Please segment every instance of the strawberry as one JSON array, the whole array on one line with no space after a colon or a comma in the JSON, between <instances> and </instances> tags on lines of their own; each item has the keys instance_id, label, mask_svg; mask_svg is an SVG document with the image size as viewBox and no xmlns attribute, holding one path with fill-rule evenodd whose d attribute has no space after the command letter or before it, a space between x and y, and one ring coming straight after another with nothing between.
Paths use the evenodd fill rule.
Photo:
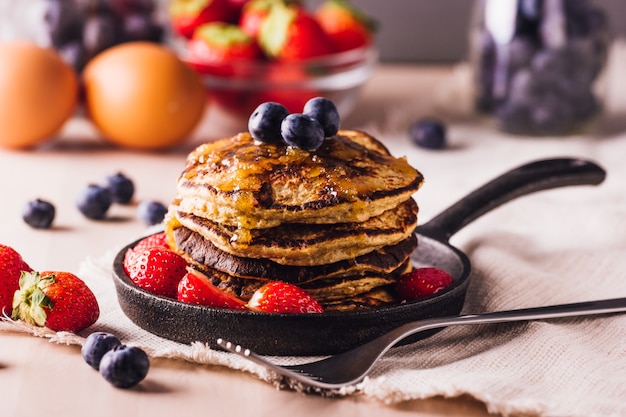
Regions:
<instances>
[{"instance_id":1,"label":"strawberry","mask_svg":"<svg viewBox=\"0 0 626 417\"><path fill-rule=\"evenodd\" d=\"M261 51L254 38L247 34L237 25L218 22L205 24L197 28L188 44L189 56L190 60L200 72L223 76L231 76L240 71L245 71L245 67L238 64L243 60L255 60L261 57ZM236 61L237 65L232 65Z\"/></svg>"},{"instance_id":2,"label":"strawberry","mask_svg":"<svg viewBox=\"0 0 626 417\"><path fill-rule=\"evenodd\" d=\"M315 10L315 16L324 30L332 41L338 51L344 51L365 46L370 44L372 40L372 35L375 29L375 22L358 9L345 0L326 0Z\"/></svg>"},{"instance_id":3,"label":"strawberry","mask_svg":"<svg viewBox=\"0 0 626 417\"><path fill-rule=\"evenodd\" d=\"M8 246L0 244L0 315L10 315L12 310L12 305L14 294L19 288L19 280L22 271L30 272L32 269L22 258L20 254L12 248Z\"/></svg>"},{"instance_id":4,"label":"strawberry","mask_svg":"<svg viewBox=\"0 0 626 417\"><path fill-rule=\"evenodd\" d=\"M157 247L158 248L146 249L137 251L133 250L126 253L124 264L125 271L131 280L139 287L154 294L172 298L176 298L178 283L186 273L187 262L178 254L170 250Z\"/></svg>"},{"instance_id":5,"label":"strawberry","mask_svg":"<svg viewBox=\"0 0 626 417\"><path fill-rule=\"evenodd\" d=\"M186 38L191 38L196 28L203 24L210 22L217 22L230 21L234 19L234 9L232 4L227 0L173 0L169 7L169 13L173 30L180 35Z\"/></svg>"},{"instance_id":6,"label":"strawberry","mask_svg":"<svg viewBox=\"0 0 626 417\"><path fill-rule=\"evenodd\" d=\"M278 4L271 8L269 13L261 25L258 37L259 43L265 54L271 58L287 61L291 61L327 55L335 51L330 40L317 20L307 11L302 7L295 5L284 5Z\"/></svg>"},{"instance_id":7,"label":"strawberry","mask_svg":"<svg viewBox=\"0 0 626 417\"><path fill-rule=\"evenodd\" d=\"M418 268L401 276L396 284L396 290L401 300L406 301L413 301L436 293L446 288L452 284L453 280L451 276L446 272L438 268L430 267Z\"/></svg>"},{"instance_id":8,"label":"strawberry","mask_svg":"<svg viewBox=\"0 0 626 417\"><path fill-rule=\"evenodd\" d=\"M268 15L273 6L278 4L285 5L301 3L297 0L252 0L245 3L241 11L239 19L239 25L244 32L255 38L258 36L262 23Z\"/></svg>"},{"instance_id":9,"label":"strawberry","mask_svg":"<svg viewBox=\"0 0 626 417\"><path fill-rule=\"evenodd\" d=\"M247 304L248 308L254 311L272 313L319 313L323 312L323 307L312 297L302 289L295 285L280 281L271 281L255 291Z\"/></svg>"},{"instance_id":10,"label":"strawberry","mask_svg":"<svg viewBox=\"0 0 626 417\"><path fill-rule=\"evenodd\" d=\"M237 309L241 310L245 309L245 302L221 290L212 284L207 276L196 270L189 269L178 285L178 290L177 299L182 302L220 308Z\"/></svg>"},{"instance_id":11,"label":"strawberry","mask_svg":"<svg viewBox=\"0 0 626 417\"><path fill-rule=\"evenodd\" d=\"M138 251L146 249L161 248L170 249L165 233L161 232L161 233L152 234L144 238L137 242L137 243L133 248L133 250Z\"/></svg>"},{"instance_id":12,"label":"strawberry","mask_svg":"<svg viewBox=\"0 0 626 417\"><path fill-rule=\"evenodd\" d=\"M99 316L99 307L95 295L84 282L74 274L67 272L44 271L40 273L36 272L23 272L20 278L20 289L15 295L13 306L13 318L25 321L38 326L45 326L56 331L65 331L76 332L84 329L95 323Z\"/></svg>"}]
</instances>

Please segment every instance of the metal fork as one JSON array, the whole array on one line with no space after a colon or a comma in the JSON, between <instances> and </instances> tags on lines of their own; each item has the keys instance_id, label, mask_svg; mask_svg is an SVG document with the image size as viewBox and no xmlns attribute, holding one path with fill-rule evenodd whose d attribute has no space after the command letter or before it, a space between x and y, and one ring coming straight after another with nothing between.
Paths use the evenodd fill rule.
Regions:
<instances>
[{"instance_id":1,"label":"metal fork","mask_svg":"<svg viewBox=\"0 0 626 417\"><path fill-rule=\"evenodd\" d=\"M416 333L431 329L447 327L453 325L495 323L536 320L626 312L626 298L611 299L531 308L427 319L408 323L354 349L316 361L299 365L281 366L272 363L263 357L246 348L220 338L216 342L222 348L263 366L276 373L306 386L328 389L337 389L358 383L369 373L376 361L382 357L390 348L403 339Z\"/></svg>"}]
</instances>

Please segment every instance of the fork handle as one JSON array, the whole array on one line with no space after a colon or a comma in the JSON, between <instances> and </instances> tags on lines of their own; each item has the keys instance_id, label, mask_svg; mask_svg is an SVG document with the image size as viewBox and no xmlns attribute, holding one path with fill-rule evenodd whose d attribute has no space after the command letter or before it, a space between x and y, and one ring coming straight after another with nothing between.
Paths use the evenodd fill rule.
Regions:
<instances>
[{"instance_id":1,"label":"fork handle","mask_svg":"<svg viewBox=\"0 0 626 417\"><path fill-rule=\"evenodd\" d=\"M406 324L387 334L397 342L417 332L430 329L446 327L454 325L470 324L496 323L547 319L626 312L626 298L617 298L601 300L555 305L475 314L470 314L439 318L428 319Z\"/></svg>"}]
</instances>

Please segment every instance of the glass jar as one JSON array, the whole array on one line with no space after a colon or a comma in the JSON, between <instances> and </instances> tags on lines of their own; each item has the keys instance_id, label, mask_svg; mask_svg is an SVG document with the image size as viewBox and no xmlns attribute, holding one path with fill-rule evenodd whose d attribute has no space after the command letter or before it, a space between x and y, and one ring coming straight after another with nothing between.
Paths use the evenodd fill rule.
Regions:
<instances>
[{"instance_id":1,"label":"glass jar","mask_svg":"<svg viewBox=\"0 0 626 417\"><path fill-rule=\"evenodd\" d=\"M599 114L602 106L601 81L606 64L611 39L608 21L605 11L589 0L479 0L476 7L476 14L470 34L470 56L474 77L475 103L478 110L493 116L503 130L507 132L530 135L560 135L572 133Z\"/></svg>"},{"instance_id":2,"label":"glass jar","mask_svg":"<svg viewBox=\"0 0 626 417\"><path fill-rule=\"evenodd\" d=\"M0 0L0 41L30 40L44 47L51 47L57 50L61 56L79 72L92 57L107 48L123 42L134 41L145 41L162 42L167 23L161 6L162 0Z\"/></svg>"}]
</instances>

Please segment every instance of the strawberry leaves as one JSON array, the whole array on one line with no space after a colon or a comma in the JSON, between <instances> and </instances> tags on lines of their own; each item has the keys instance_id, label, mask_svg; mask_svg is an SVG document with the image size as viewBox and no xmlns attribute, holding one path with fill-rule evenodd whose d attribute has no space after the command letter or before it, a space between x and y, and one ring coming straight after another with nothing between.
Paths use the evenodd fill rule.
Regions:
<instances>
[{"instance_id":1,"label":"strawberry leaves","mask_svg":"<svg viewBox=\"0 0 626 417\"><path fill-rule=\"evenodd\" d=\"M37 326L45 326L56 331L65 331L76 332L84 329L95 323L99 316L99 307L95 296L82 280L69 272L59 272L45 271L41 272L23 272L20 278L20 288L15 294L13 301L13 318L18 319Z\"/></svg>"}]
</instances>

